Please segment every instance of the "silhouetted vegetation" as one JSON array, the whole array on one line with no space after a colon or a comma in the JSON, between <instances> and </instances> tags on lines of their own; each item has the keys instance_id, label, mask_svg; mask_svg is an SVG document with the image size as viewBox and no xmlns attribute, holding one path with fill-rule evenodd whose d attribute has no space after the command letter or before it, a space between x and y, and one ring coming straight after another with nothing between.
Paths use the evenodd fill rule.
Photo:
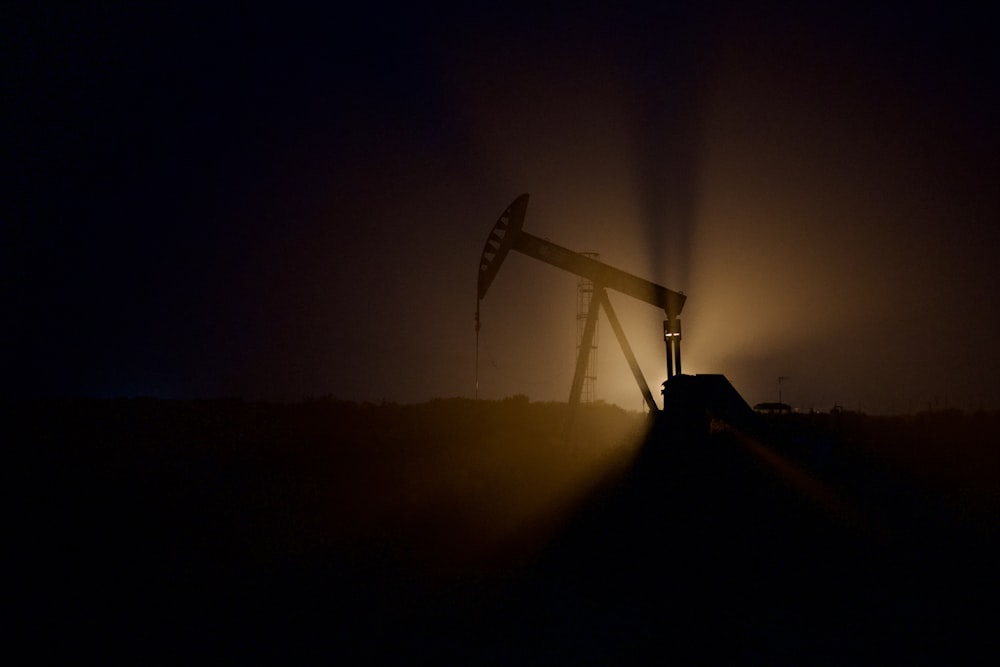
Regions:
<instances>
[{"instance_id":1,"label":"silhouetted vegetation","mask_svg":"<svg viewBox=\"0 0 1000 667\"><path fill-rule=\"evenodd\" d=\"M752 438L840 494L882 536L872 544L827 510L812 508L791 485L766 481L736 434L722 427L702 434L654 430L636 454L651 422L646 416L599 403L579 411L567 442L567 406L512 397L498 401L442 399L418 405L358 404L326 398L281 405L238 401L77 400L3 403L4 444L11 456L15 591L23 633L37 643L39 657L94 655L251 657L278 662L309 656L526 660L579 644L578 658L613 659L628 645L648 649L663 632L672 642L713 641L716 632L733 633L734 656L775 657L775 632L790 633L792 610L808 591L834 611L819 617L831 630L799 630L798 655L859 623L870 633L898 620L892 641L924 629L933 604L965 604L929 580L970 584L953 573L958 562L977 577L995 549L1000 509L1000 414L939 412L900 418L841 413L763 417ZM901 573L922 581L915 593L898 581L881 588L870 583L895 568L898 553ZM891 601L851 596L858 579ZM978 551L975 568L959 544ZM861 598L870 608L862 614L850 607ZM896 618L910 608L919 624Z\"/></svg>"},{"instance_id":2,"label":"silhouetted vegetation","mask_svg":"<svg viewBox=\"0 0 1000 667\"><path fill-rule=\"evenodd\" d=\"M378 608L387 618L371 619L373 632L410 601L417 626L423 617L418 593L402 591L481 577L527 561L540 549L555 520L604 475L622 467L642 436L645 417L605 405L589 406L578 415L573 442L565 442L566 407L514 397L500 401L438 400L419 405L373 405L321 399L286 405L227 400L186 402L144 399L9 403L4 406L5 445L23 465L13 487L23 531L21 544L40 623L54 615L96 643L114 646L165 633L188 639L210 633L216 624L232 631L251 623L227 618L249 614L284 628L286 605L309 617L316 605L339 618Z\"/></svg>"},{"instance_id":3,"label":"silhouetted vegetation","mask_svg":"<svg viewBox=\"0 0 1000 667\"><path fill-rule=\"evenodd\" d=\"M772 447L813 470L838 477L838 483L847 483L843 478L877 470L907 479L920 493L932 494L969 519L987 524L994 523L1000 518L1000 412L981 412L968 413L953 409L899 416L875 416L841 410L825 413L781 415L761 418L767 425L766 438Z\"/></svg>"}]
</instances>

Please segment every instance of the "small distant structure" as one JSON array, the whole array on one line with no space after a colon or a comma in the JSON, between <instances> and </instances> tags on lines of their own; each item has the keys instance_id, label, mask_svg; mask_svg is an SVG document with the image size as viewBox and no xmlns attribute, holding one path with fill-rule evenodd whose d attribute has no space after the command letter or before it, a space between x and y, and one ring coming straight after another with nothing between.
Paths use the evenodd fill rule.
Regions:
<instances>
[{"instance_id":1,"label":"small distant structure","mask_svg":"<svg viewBox=\"0 0 1000 667\"><path fill-rule=\"evenodd\" d=\"M757 414L774 415L791 414L793 411L791 406L782 400L782 383L787 380L792 379L788 376L777 376L778 392L778 402L763 402L756 404L753 408Z\"/></svg>"},{"instance_id":2,"label":"small distant structure","mask_svg":"<svg viewBox=\"0 0 1000 667\"><path fill-rule=\"evenodd\" d=\"M789 404L782 402L762 402L754 405L753 410L760 414L774 415L789 414L792 412L792 408Z\"/></svg>"}]
</instances>

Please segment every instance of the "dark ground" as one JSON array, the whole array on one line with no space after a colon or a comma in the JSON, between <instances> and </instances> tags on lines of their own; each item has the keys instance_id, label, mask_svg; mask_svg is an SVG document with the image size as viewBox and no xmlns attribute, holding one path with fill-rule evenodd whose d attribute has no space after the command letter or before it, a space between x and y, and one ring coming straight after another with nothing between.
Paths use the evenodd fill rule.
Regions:
<instances>
[{"instance_id":1,"label":"dark ground","mask_svg":"<svg viewBox=\"0 0 1000 667\"><path fill-rule=\"evenodd\" d=\"M644 418L602 405L576 419L574 444L562 442L565 406L512 399L497 402L437 401L417 406L363 405L324 400L288 406L229 401L77 400L3 404L12 543L8 588L12 634L38 662L67 657L276 662L387 659L394 662L550 663L695 662L749 664L990 663L995 660L1000 529L1000 415L944 413L888 418L846 413L771 418L744 432L672 417L653 422L635 459L628 440L643 437Z\"/></svg>"}]
</instances>

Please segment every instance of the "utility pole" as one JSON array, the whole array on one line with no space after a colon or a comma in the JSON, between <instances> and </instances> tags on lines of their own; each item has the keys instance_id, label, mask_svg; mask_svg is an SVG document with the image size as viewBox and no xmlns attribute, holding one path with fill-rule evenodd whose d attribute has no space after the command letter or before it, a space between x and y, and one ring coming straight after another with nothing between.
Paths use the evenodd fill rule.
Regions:
<instances>
[{"instance_id":1,"label":"utility pole","mask_svg":"<svg viewBox=\"0 0 1000 667\"><path fill-rule=\"evenodd\" d=\"M778 394L779 401L778 399L779 404L782 403L782 395L781 386L782 382L791 378L787 376L778 376L777 380L778 384Z\"/></svg>"}]
</instances>

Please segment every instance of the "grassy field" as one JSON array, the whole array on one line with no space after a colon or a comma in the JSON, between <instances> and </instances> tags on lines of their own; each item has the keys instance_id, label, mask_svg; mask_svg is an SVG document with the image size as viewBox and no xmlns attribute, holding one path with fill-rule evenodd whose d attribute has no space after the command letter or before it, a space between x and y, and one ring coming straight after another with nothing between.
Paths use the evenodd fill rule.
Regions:
<instances>
[{"instance_id":1,"label":"grassy field","mask_svg":"<svg viewBox=\"0 0 1000 667\"><path fill-rule=\"evenodd\" d=\"M600 662L661 649L672 655L725 635L737 657L810 656L852 627L819 614L830 632L805 632L786 616L803 601L790 591L831 571L835 586L864 592L824 606L843 616L859 600L877 608L863 632L886 632L898 644L912 631L927 630L937 604L963 607L983 598L946 593L990 574L1000 526L1000 417L995 414L932 413L906 417L873 417L847 413L764 419L751 439L779 459L771 468L725 429L690 441L652 429L648 417L603 404L584 407L570 424L566 406L514 397L500 401L439 400L417 405L364 405L325 399L285 405L237 401L81 400L9 403L3 405L13 529L12 583L17 632L37 658L122 655L141 658L290 660L344 656L417 662L445 659L503 663L564 658ZM919 582L915 596L883 563L902 555L901 575ZM831 489L839 504L809 504L809 489ZM867 657L864 641L851 648L839 657ZM807 576L790 552L814 560ZM784 553L781 558L746 558L747 552ZM864 578L894 581L885 588L855 581ZM860 525L844 528L843 507ZM814 481L796 487L794 474ZM859 561L843 570L838 559ZM882 593L893 602L872 603Z\"/></svg>"}]
</instances>

